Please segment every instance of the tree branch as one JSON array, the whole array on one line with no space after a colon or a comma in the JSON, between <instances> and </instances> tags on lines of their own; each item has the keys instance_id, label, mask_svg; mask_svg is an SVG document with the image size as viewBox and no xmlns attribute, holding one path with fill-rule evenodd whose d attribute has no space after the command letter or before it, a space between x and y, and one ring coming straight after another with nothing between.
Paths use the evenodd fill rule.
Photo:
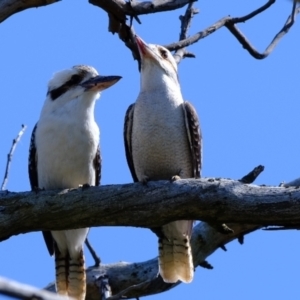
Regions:
<instances>
[{"instance_id":1,"label":"tree branch","mask_svg":"<svg viewBox=\"0 0 300 300\"><path fill-rule=\"evenodd\" d=\"M188 179L171 182L162 181L150 182L145 186L139 183L118 185L109 185L98 187L91 187L87 189L78 189L59 191L49 191L14 193L6 192L0 192L0 239L5 239L13 235L34 231L51 230L61 230L75 228L102 226L126 226L145 227L149 228L162 225L175 220L185 219L200 220L216 223L239 223L269 225L300 225L300 189L296 187L273 187L249 185L237 181L222 179L203 179Z\"/></svg>"},{"instance_id":2,"label":"tree branch","mask_svg":"<svg viewBox=\"0 0 300 300\"><path fill-rule=\"evenodd\" d=\"M29 299L50 300L71 300L67 297L56 295L47 291L41 290L28 285L22 284L21 284L17 282L0 277L0 294L20 299Z\"/></svg>"},{"instance_id":3,"label":"tree branch","mask_svg":"<svg viewBox=\"0 0 300 300\"><path fill-rule=\"evenodd\" d=\"M87 247L90 252L90 253L93 258L95 263L95 267L99 266L101 262L101 261L100 257L99 257L94 249L90 243L88 239L89 238L86 238L85 243Z\"/></svg>"},{"instance_id":4,"label":"tree branch","mask_svg":"<svg viewBox=\"0 0 300 300\"><path fill-rule=\"evenodd\" d=\"M20 12L29 8L45 6L59 1L61 0L28 0L24 1L18 0L3 0L1 1L0 2L0 23L2 22L14 14Z\"/></svg>"},{"instance_id":5,"label":"tree branch","mask_svg":"<svg viewBox=\"0 0 300 300\"><path fill-rule=\"evenodd\" d=\"M250 172L239 180L240 182L248 184L253 183L260 174L264 169L264 166L260 165L256 167Z\"/></svg>"},{"instance_id":6,"label":"tree branch","mask_svg":"<svg viewBox=\"0 0 300 300\"><path fill-rule=\"evenodd\" d=\"M134 59L137 59L140 67L139 54L133 38L134 34L134 30L132 24L132 19L135 18L140 23L138 15L158 12L172 10L188 5L185 16L181 16L181 20L182 24L180 36L180 41L163 46L172 51L176 51L175 58L178 64L184 57L195 57L192 53L188 52L185 48L197 42L201 39L206 37L214 32L224 26L231 32L242 45L254 58L259 59L265 58L272 52L283 36L287 33L294 23L296 15L300 12L300 8L296 6L296 1L293 1L292 12L282 29L277 33L270 44L263 53L259 53L251 44L243 34L236 26L237 23L245 22L256 16L264 11L274 4L276 0L270 0L259 8L248 14L242 17L232 17L228 16L221 19L206 29L197 33L191 37L187 37L187 31L190 25L193 15L199 11L192 8L193 1L182 0L168 1L148 1L144 2L117 0L89 0L89 2L103 9L108 13L109 21L109 31L113 33L118 33L119 37L131 51ZM130 16L130 25L126 25L127 16Z\"/></svg>"},{"instance_id":7,"label":"tree branch","mask_svg":"<svg viewBox=\"0 0 300 300\"><path fill-rule=\"evenodd\" d=\"M194 2L198 0L175 0L153 1L144 1L146 2L132 1L128 2L123 0L109 0L111 1L103 0L89 0L89 3L99 7L108 12L113 13L118 16L120 20L125 20L127 15L133 17L137 15L149 14L154 13L168 11L179 9L189 3Z\"/></svg>"},{"instance_id":8,"label":"tree branch","mask_svg":"<svg viewBox=\"0 0 300 300\"><path fill-rule=\"evenodd\" d=\"M259 59L263 59L267 57L275 48L284 35L287 33L294 23L296 16L300 11L300 8L296 9L295 1L292 7L292 11L286 22L283 27L275 36L271 42L263 53L259 53L251 44L239 29L235 25L236 23L243 22L256 15L256 11L253 13L241 18L235 18L230 20L226 22L225 26L237 39L242 45L244 49L246 49L254 58ZM272 5L276 0L270 0Z\"/></svg>"},{"instance_id":9,"label":"tree branch","mask_svg":"<svg viewBox=\"0 0 300 300\"><path fill-rule=\"evenodd\" d=\"M193 3L189 3L186 10L185 15L181 16L180 15L181 27L181 31L179 36L179 40L183 40L187 38L188 34L188 30L191 24L191 23L193 16L199 12L197 9L193 8ZM177 64L185 57L194 57L196 56L191 53L187 53L186 48L182 48L178 50L174 53L174 57Z\"/></svg>"},{"instance_id":10,"label":"tree branch","mask_svg":"<svg viewBox=\"0 0 300 300\"><path fill-rule=\"evenodd\" d=\"M178 42L166 45L164 46L171 51L177 50L191 45L206 37L217 30L224 26L233 34L242 45L254 58L259 59L264 59L272 52L283 36L287 33L294 23L296 15L300 12L300 7L297 8L295 2L293 3L291 15L288 18L282 29L277 33L270 44L263 53L259 53L251 44L243 34L234 24L244 22L254 17L268 8L276 1L274 0L269 0L266 4L247 15L239 18L225 17L221 19L203 31L201 31L194 35Z\"/></svg>"},{"instance_id":11,"label":"tree branch","mask_svg":"<svg viewBox=\"0 0 300 300\"><path fill-rule=\"evenodd\" d=\"M233 19L234 23L243 23L254 17L259 14L266 10L277 1L275 0L269 0L268 2L259 8L255 10L247 15L242 17L236 18Z\"/></svg>"}]
</instances>

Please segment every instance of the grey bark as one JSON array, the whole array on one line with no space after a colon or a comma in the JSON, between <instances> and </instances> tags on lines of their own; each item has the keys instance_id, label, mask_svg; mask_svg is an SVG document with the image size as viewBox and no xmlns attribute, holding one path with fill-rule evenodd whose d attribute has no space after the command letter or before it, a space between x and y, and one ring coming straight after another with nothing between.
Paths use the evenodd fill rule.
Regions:
<instances>
[{"instance_id":1,"label":"grey bark","mask_svg":"<svg viewBox=\"0 0 300 300\"><path fill-rule=\"evenodd\" d=\"M159 226L175 220L186 219L200 220L209 222L270 225L295 226L300 224L300 189L296 187L279 187L248 185L238 181L223 179L211 179L203 178L180 180L173 182L163 181L149 182L146 186L140 183L91 187L87 189L76 189L60 191L47 191L14 193L6 191L0 193L0 239L5 239L13 235L34 231L49 230L59 230L75 228L102 226L119 226L152 227Z\"/></svg>"},{"instance_id":2,"label":"grey bark","mask_svg":"<svg viewBox=\"0 0 300 300\"><path fill-rule=\"evenodd\" d=\"M14 14L22 11L26 9L35 7L39 7L55 3L56 2L61 1L59 0L28 0L24 1L16 0L4 0L0 1L0 23L2 22Z\"/></svg>"},{"instance_id":3,"label":"grey bark","mask_svg":"<svg viewBox=\"0 0 300 300\"><path fill-rule=\"evenodd\" d=\"M0 278L0 294L11 296L15 298L24 299L29 299L50 300L70 300L69 298L57 295L52 295L54 294L47 291L41 290L40 290L31 286L23 284L1 277Z\"/></svg>"},{"instance_id":4,"label":"grey bark","mask_svg":"<svg viewBox=\"0 0 300 300\"><path fill-rule=\"evenodd\" d=\"M220 233L206 223L202 222L193 229L192 243L194 266L209 266L205 259L220 247L224 249L224 245L234 239L242 240L243 235L258 229L264 225L295 225L300 224L300 192L298 187L286 187L292 183L287 183L280 187L261 186L244 184L238 181L223 179L201 179L179 180L174 182L161 181L149 182L146 186L140 183L119 185L114 185L59 191L47 191L16 193L4 192L0 193L0 237L4 238L14 234L46 229L64 229L84 227L112 225L119 226L123 225L148 227L161 225L176 219L199 219L221 223L226 222L235 231L231 234L224 234ZM98 299L101 292L101 284L103 279L108 280L112 294L111 299L119 299L124 296L132 298L163 292L174 287L178 284L166 284L158 275L158 267L157 258L141 263L127 263L123 262L107 265L102 264L98 267L91 267L87 269L87 299ZM47 289L55 291L53 283ZM299 181L291 182L298 185Z\"/></svg>"}]
</instances>

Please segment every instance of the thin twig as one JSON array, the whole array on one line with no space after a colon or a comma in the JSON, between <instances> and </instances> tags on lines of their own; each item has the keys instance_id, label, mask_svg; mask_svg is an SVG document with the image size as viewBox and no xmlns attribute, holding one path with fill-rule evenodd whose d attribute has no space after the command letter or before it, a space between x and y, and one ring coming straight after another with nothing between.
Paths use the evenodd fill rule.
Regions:
<instances>
[{"instance_id":1,"label":"thin twig","mask_svg":"<svg viewBox=\"0 0 300 300\"><path fill-rule=\"evenodd\" d=\"M198 13L198 10L194 9L193 7L193 3L189 3L188 5L184 16L180 16L181 26L181 30L179 38L179 40L183 40L187 38L188 34L188 30L191 24L191 21L194 15ZM176 52L174 53L174 57L177 63L178 64L184 57L191 57L190 53L186 56L186 49L184 48L183 48L176 50Z\"/></svg>"},{"instance_id":2,"label":"thin twig","mask_svg":"<svg viewBox=\"0 0 300 300\"><path fill-rule=\"evenodd\" d=\"M7 156L7 161L6 168L3 181L1 188L1 190L5 190L8 180L10 166L12 161L12 157L15 150L18 142L19 142L27 127L27 126L22 124L22 128L15 139L13 139L12 145L10 151Z\"/></svg>"},{"instance_id":3,"label":"thin twig","mask_svg":"<svg viewBox=\"0 0 300 300\"><path fill-rule=\"evenodd\" d=\"M189 1L185 0L168 1L144 2L131 1L127 2L119 0L108 1L102 0L89 0L89 2L100 7L108 13L109 19L109 31L113 33L118 33L119 37L132 52L134 59L138 60L140 64L137 48L132 37L134 33L133 27L126 24L127 20L127 16L138 18L138 15L163 11L173 10L188 4L185 16L185 18L190 10L192 14L188 16L187 20L182 20L182 24L187 23L185 29L182 27L179 41L164 46L171 51L176 51L174 56L178 64L183 57L193 57L192 53L187 53L185 48L208 36L217 30L224 26L229 30L249 53L256 59L264 59L270 54L281 39L294 24L296 15L300 12L300 8L297 6L298 0L294 0L291 14L281 30L275 36L269 45L263 53L259 53L251 44L240 30L236 26L237 23L245 22L256 16L266 10L277 1L275 0L269 0L259 8L248 14L242 17L234 17L226 16L204 30L197 33L191 37L187 37L187 30L190 25L191 19L196 10L192 10L192 4L193 0Z\"/></svg>"},{"instance_id":4,"label":"thin twig","mask_svg":"<svg viewBox=\"0 0 300 300\"><path fill-rule=\"evenodd\" d=\"M233 34L242 45L254 58L259 59L263 59L267 57L274 49L283 36L287 33L294 23L296 15L300 12L300 8L293 1L293 5L291 14L288 18L283 27L275 36L269 45L263 53L259 53L251 44L239 29L234 24L244 22L252 18L258 14L262 12L272 5L276 1L270 0L265 4L248 15L238 18L233 18L229 16L223 18L218 21L206 29L197 33L190 37L175 43L165 45L170 51L174 51L191 45L206 37L214 32L224 26Z\"/></svg>"},{"instance_id":5,"label":"thin twig","mask_svg":"<svg viewBox=\"0 0 300 300\"><path fill-rule=\"evenodd\" d=\"M95 266L94 264L95 267L99 267L101 262L101 261L100 257L99 257L94 249L91 245L88 239L89 238L86 238L85 243L93 258L95 262Z\"/></svg>"},{"instance_id":6,"label":"thin twig","mask_svg":"<svg viewBox=\"0 0 300 300\"><path fill-rule=\"evenodd\" d=\"M264 166L260 165L256 167L250 172L246 175L240 179L239 180L240 182L248 184L253 183L260 174L263 170L264 172Z\"/></svg>"},{"instance_id":7,"label":"thin twig","mask_svg":"<svg viewBox=\"0 0 300 300\"><path fill-rule=\"evenodd\" d=\"M13 297L15 299L30 299L51 300L63 300L72 299L67 297L58 295L48 291L42 290L39 289L31 286L19 283L18 282L6 279L7 278L0 277L0 294Z\"/></svg>"},{"instance_id":8,"label":"thin twig","mask_svg":"<svg viewBox=\"0 0 300 300\"><path fill-rule=\"evenodd\" d=\"M267 9L272 5L274 4L276 0L269 0L266 4L257 9L249 14L243 17L235 18L233 20L234 23L241 23L245 22L250 19L254 17Z\"/></svg>"},{"instance_id":9,"label":"thin twig","mask_svg":"<svg viewBox=\"0 0 300 300\"><path fill-rule=\"evenodd\" d=\"M283 27L275 36L271 42L263 53L259 53L251 44L243 34L235 25L235 23L239 22L241 18L237 18L230 20L226 22L225 26L237 39L243 46L243 48L247 50L254 58L259 59L263 59L267 57L274 49L282 38L287 33L294 23L296 15L300 12L300 8L295 9L297 8L296 7L295 3L293 3L291 15L288 18Z\"/></svg>"},{"instance_id":10,"label":"thin twig","mask_svg":"<svg viewBox=\"0 0 300 300\"><path fill-rule=\"evenodd\" d=\"M202 31L201 31L190 37L185 39L178 42L173 43L163 46L165 47L171 51L175 51L184 47L190 46L191 45L208 36L225 25L228 20L231 20L231 17L228 16L221 19L209 27Z\"/></svg>"}]
</instances>

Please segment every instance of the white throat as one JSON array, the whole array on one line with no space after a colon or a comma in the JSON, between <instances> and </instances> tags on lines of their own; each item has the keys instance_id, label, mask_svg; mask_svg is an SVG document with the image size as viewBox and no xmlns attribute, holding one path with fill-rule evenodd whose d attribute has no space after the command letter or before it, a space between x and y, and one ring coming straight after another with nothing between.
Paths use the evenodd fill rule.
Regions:
<instances>
[{"instance_id":1,"label":"white throat","mask_svg":"<svg viewBox=\"0 0 300 300\"><path fill-rule=\"evenodd\" d=\"M162 91L173 90L177 93L181 94L180 87L177 77L177 75L173 70L169 72L163 70L154 64L147 64L141 71L141 92L146 91L160 90Z\"/></svg>"}]
</instances>

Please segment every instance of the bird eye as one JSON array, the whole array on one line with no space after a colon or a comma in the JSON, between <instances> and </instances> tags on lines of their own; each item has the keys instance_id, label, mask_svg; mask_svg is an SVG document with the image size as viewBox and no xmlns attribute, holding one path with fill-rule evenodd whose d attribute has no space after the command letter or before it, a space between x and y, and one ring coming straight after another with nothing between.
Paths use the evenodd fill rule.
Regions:
<instances>
[{"instance_id":1,"label":"bird eye","mask_svg":"<svg viewBox=\"0 0 300 300\"><path fill-rule=\"evenodd\" d=\"M74 74L71 78L69 82L71 85L75 85L80 83L82 79L82 76L78 75L79 74Z\"/></svg>"},{"instance_id":2,"label":"bird eye","mask_svg":"<svg viewBox=\"0 0 300 300\"><path fill-rule=\"evenodd\" d=\"M168 54L166 50L162 49L160 49L160 53L163 58L166 59L168 56Z\"/></svg>"}]
</instances>

